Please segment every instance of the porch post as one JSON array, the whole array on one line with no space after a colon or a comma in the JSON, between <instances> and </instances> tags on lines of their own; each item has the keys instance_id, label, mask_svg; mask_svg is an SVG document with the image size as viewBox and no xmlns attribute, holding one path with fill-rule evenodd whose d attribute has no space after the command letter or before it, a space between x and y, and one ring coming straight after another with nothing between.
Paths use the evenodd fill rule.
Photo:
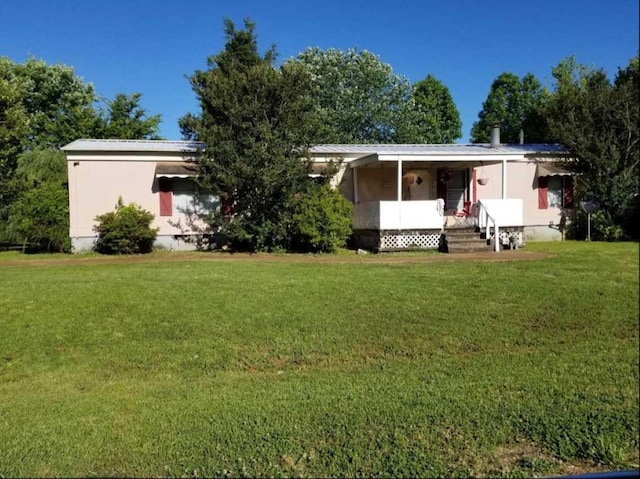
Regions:
<instances>
[{"instance_id":1,"label":"porch post","mask_svg":"<svg viewBox=\"0 0 640 479\"><path fill-rule=\"evenodd\" d=\"M507 160L503 158L502 163L502 199L507 199Z\"/></svg>"},{"instance_id":2,"label":"porch post","mask_svg":"<svg viewBox=\"0 0 640 479\"><path fill-rule=\"evenodd\" d=\"M353 168L353 179L354 199L354 204L358 204L359 203L358 190L358 168L356 167L357 168Z\"/></svg>"},{"instance_id":3,"label":"porch post","mask_svg":"<svg viewBox=\"0 0 640 479\"><path fill-rule=\"evenodd\" d=\"M402 190L402 160L398 154L397 156L397 190L398 212L398 229L402 229L402 216L401 212Z\"/></svg>"}]
</instances>

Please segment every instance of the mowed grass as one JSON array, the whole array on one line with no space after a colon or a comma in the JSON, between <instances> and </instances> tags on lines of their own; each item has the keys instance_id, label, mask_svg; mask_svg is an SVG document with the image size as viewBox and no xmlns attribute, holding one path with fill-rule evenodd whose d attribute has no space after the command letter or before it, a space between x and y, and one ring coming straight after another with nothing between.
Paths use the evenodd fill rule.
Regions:
<instances>
[{"instance_id":1,"label":"mowed grass","mask_svg":"<svg viewBox=\"0 0 640 479\"><path fill-rule=\"evenodd\" d=\"M522 477L638 467L638 243L562 243L529 244L527 250L553 253L549 259L506 262L459 261L382 264L373 255L359 262L277 261L155 261L126 264L93 263L9 266L0 254L0 476L429 476L489 476Z\"/></svg>"}]
</instances>

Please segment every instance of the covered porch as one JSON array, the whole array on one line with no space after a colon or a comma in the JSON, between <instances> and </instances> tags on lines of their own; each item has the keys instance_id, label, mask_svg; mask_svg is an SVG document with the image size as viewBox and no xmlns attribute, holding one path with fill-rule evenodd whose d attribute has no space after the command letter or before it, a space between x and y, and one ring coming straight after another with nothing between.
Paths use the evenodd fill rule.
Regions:
<instances>
[{"instance_id":1,"label":"covered porch","mask_svg":"<svg viewBox=\"0 0 640 479\"><path fill-rule=\"evenodd\" d=\"M467 155L458 157L408 154L370 154L349 163L353 185L354 215L354 234L369 236L367 243L371 243L370 237L376 235L382 249L427 248L437 248L442 242L441 236L448 229L473 227L490 239L498 233L499 242L493 241L498 251L500 243L511 240L509 236L505 237L506 227L523 227L523 208L521 199L507 199L507 159L486 158L470 159ZM484 176L483 166L501 164L501 174L499 178ZM478 192L491 181L491 200L480 200ZM486 189L483 198L488 197ZM497 231L502 226L502 232Z\"/></svg>"}]
</instances>

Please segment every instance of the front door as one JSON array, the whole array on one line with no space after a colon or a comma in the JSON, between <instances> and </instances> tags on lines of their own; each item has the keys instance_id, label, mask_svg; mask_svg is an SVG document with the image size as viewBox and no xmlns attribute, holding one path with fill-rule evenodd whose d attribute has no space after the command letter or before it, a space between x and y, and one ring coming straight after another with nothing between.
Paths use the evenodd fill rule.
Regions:
<instances>
[{"instance_id":1,"label":"front door","mask_svg":"<svg viewBox=\"0 0 640 479\"><path fill-rule=\"evenodd\" d=\"M437 179L437 197L445 199L445 210L462 210L464 206L464 202L466 193L466 170L438 170Z\"/></svg>"}]
</instances>

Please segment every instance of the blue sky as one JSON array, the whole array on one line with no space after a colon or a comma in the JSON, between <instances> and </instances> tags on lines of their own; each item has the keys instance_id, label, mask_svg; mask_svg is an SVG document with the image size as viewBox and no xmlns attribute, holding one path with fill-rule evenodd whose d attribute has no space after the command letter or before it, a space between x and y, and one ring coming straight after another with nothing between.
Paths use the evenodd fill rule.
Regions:
<instances>
[{"instance_id":1,"label":"blue sky","mask_svg":"<svg viewBox=\"0 0 640 479\"><path fill-rule=\"evenodd\" d=\"M73 66L77 74L93 84L98 94L111 99L118 92L143 93L142 104L150 114L162 113L161 135L168 139L179 139L178 118L188 111L197 112L197 102L185 76L206 67L206 56L217 53L224 47L222 19L229 16L239 27L246 16L254 21L261 51L276 43L280 62L311 46L344 49L353 47L374 52L397 73L415 82L431 73L450 89L463 121L463 142L468 141L470 129L487 95L492 81L502 72L509 71L521 76L531 71L545 84L550 83L551 67L567 56L576 55L578 62L602 68L611 76L638 51L638 0L325 0L321 1L285 0L1 0L0 5L0 55L21 63L31 55L51 63L62 63Z\"/></svg>"}]
</instances>

